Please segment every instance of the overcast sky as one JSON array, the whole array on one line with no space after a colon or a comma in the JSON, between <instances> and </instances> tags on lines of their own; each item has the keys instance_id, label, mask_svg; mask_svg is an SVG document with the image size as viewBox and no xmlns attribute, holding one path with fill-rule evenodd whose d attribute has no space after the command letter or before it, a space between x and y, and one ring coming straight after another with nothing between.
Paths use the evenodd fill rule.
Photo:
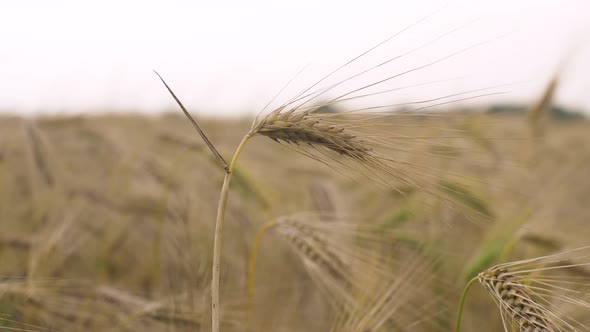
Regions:
<instances>
[{"instance_id":1,"label":"overcast sky","mask_svg":"<svg viewBox=\"0 0 590 332\"><path fill-rule=\"evenodd\" d=\"M348 60L416 22L424 19L331 78L333 83L386 60L403 55L394 61L350 82L344 89L351 89L430 63L436 63L387 82L382 88L414 87L381 96L381 100L362 101L382 104L422 100L457 93L491 88L503 94L477 98L478 103L508 100L527 101L539 95L552 75L560 71L562 78L557 100L570 106L590 108L590 0L508 0L432 1L428 0L350 1L206 1L36 1L18 0L3 3L0 13L0 111L20 114L103 111L155 111L175 108L174 103L152 71L158 70L190 109L211 114L234 114L259 111L290 79L297 75L289 87L277 100L283 102Z\"/></svg>"}]
</instances>

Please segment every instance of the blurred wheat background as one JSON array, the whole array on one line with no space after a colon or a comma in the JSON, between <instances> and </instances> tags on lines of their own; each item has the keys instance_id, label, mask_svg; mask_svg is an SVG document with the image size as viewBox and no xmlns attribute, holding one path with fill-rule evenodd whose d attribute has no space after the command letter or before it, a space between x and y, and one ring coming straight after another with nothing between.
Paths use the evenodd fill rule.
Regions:
<instances>
[{"instance_id":1,"label":"blurred wheat background","mask_svg":"<svg viewBox=\"0 0 590 332\"><path fill-rule=\"evenodd\" d=\"M33 121L12 117L2 117L1 201L2 326L33 330L121 330L207 330L209 322L208 301L213 226L222 170L182 115L169 114L151 117L127 115L37 118ZM245 152L231 189L223 257L222 292L223 303L222 322L226 330L244 330L248 323L253 330L298 331L327 331L338 317L323 289L327 271L307 270L306 252L294 250L278 229L266 232L259 248L253 305L248 306L246 292L248 260L256 232L265 223L284 215L309 224L316 237L326 237L334 250L356 269L368 289L381 287L387 279L376 271L402 275L417 262L422 263L402 287L409 293L395 300L401 309L392 316L416 330L449 330L460 291L467 278L501 259L526 258L588 244L589 197L590 135L587 120L548 120L543 141L511 140L480 145L492 162L496 157L518 160L527 166L502 169L486 163L476 171L487 184L460 198L491 218L480 226L464 216L415 192L404 195L367 183L356 182L272 142L260 139ZM229 154L249 127L249 121L203 121L203 126L222 153ZM483 319L493 324L502 324L492 302L484 293L471 297L465 316L466 328L477 328ZM486 115L465 119L469 122L510 117L512 126L496 128L500 132L528 133L522 115ZM587 317L587 307L577 315ZM431 125L420 121L420 129Z\"/></svg>"}]
</instances>

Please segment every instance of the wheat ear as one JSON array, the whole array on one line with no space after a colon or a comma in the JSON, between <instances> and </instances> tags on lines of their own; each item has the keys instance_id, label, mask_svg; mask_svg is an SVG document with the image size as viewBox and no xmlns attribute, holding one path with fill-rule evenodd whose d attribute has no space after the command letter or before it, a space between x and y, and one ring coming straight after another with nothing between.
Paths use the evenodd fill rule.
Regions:
<instances>
[{"instance_id":1,"label":"wheat ear","mask_svg":"<svg viewBox=\"0 0 590 332\"><path fill-rule=\"evenodd\" d=\"M478 279L481 284L489 291L499 306L502 313L504 324L506 324L505 317L509 317L519 328L519 331L542 332L551 332L560 330L552 323L552 317L548 316L547 309L536 303L532 296L530 289L515 276L505 269L499 269L491 268L479 274Z\"/></svg>"},{"instance_id":2,"label":"wheat ear","mask_svg":"<svg viewBox=\"0 0 590 332\"><path fill-rule=\"evenodd\" d=\"M320 106L294 107L287 105L278 108L254 122L248 136L265 136L279 143L283 143L293 150L307 157L323 163L333 170L357 180L364 178L407 196L404 188L418 189L441 201L450 208L462 212L473 221L490 220L493 216L480 201L475 204L470 200L473 195L465 185L479 180L471 178L465 173L429 166L422 158L433 158L441 162L460 157L461 153L454 157L446 153L445 149L455 149L455 140L461 137L447 136L448 131L438 128L431 134L420 136L404 133L404 114L362 112L353 114L349 112L326 114L313 112ZM442 148L443 152L438 153L433 148ZM462 129L447 129L451 132ZM451 127L459 125L447 124Z\"/></svg>"},{"instance_id":3,"label":"wheat ear","mask_svg":"<svg viewBox=\"0 0 590 332\"><path fill-rule=\"evenodd\" d=\"M340 257L339 253L334 251L331 244L327 242L318 231L301 220L303 215L284 216L277 220L266 223L259 228L250 254L247 283L247 296L249 308L253 304L256 264L260 244L264 235L268 230L275 230L292 248L310 272L315 275L314 281L318 282L329 296L331 304L349 309L353 299L348 296L350 286L352 288L351 272L348 265L345 261L344 257ZM317 219L310 215L312 222L319 222L323 219Z\"/></svg>"},{"instance_id":4,"label":"wheat ear","mask_svg":"<svg viewBox=\"0 0 590 332\"><path fill-rule=\"evenodd\" d=\"M251 136L258 134L266 136L278 142L283 141L287 143L293 143L298 145L304 143L315 145L322 146L343 155L361 159L371 151L371 148L365 146L362 141L354 134L342 127L331 125L322 121L322 119L312 115L307 111L296 110L294 109L284 112L281 107L269 114L260 121L255 122L249 134Z\"/></svg>"},{"instance_id":5,"label":"wheat ear","mask_svg":"<svg viewBox=\"0 0 590 332\"><path fill-rule=\"evenodd\" d=\"M467 292L471 285L479 281L489 293L499 307L505 330L510 332L516 326L519 331L542 332L573 331L586 331L590 329L584 322L574 317L568 311L579 307L590 310L590 303L587 299L590 294L586 268L590 265L589 259L590 245L550 255L517 261L499 264L480 273L468 283L462 295L457 318L456 331L459 331L462 310ZM570 276L575 273L579 276Z\"/></svg>"},{"instance_id":6,"label":"wheat ear","mask_svg":"<svg viewBox=\"0 0 590 332\"><path fill-rule=\"evenodd\" d=\"M469 281L462 294L457 317L455 331L459 332L464 304L468 290L475 281L479 281L491 295L499 307L501 314L503 323L506 331L511 330L506 327L514 324L518 327L518 331L529 332L552 332L560 330L553 324L547 309L537 303L532 297L532 293L528 287L506 269L500 269L490 268Z\"/></svg>"}]
</instances>

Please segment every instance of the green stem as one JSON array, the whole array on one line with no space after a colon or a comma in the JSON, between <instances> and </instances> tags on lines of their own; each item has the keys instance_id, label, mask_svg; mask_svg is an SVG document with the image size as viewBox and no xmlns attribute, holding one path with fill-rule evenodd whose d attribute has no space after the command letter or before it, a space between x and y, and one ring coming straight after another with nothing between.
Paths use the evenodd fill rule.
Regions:
<instances>
[{"instance_id":1,"label":"green stem","mask_svg":"<svg viewBox=\"0 0 590 332\"><path fill-rule=\"evenodd\" d=\"M459 332L460 331L460 327L463 309L467 293L469 289L474 282L478 280L477 276L473 278L467 283L467 284L464 289L461 297L457 316L455 332Z\"/></svg>"},{"instance_id":2,"label":"green stem","mask_svg":"<svg viewBox=\"0 0 590 332\"><path fill-rule=\"evenodd\" d=\"M212 332L219 332L219 316L220 306L219 293L220 271L221 247L222 243L223 223L225 215L225 210L227 205L227 201L231 176L238 158L247 141L252 136L246 135L242 140L236 151L228 168L226 171L220 195L218 207L214 239L213 258L211 289L212 319Z\"/></svg>"},{"instance_id":3,"label":"green stem","mask_svg":"<svg viewBox=\"0 0 590 332\"><path fill-rule=\"evenodd\" d=\"M276 221L271 221L261 226L257 232L251 251L249 259L248 264L247 291L247 301L248 309L250 310L253 304L253 290L255 281L255 277L256 265L257 257L262 238L266 231L276 225Z\"/></svg>"}]
</instances>

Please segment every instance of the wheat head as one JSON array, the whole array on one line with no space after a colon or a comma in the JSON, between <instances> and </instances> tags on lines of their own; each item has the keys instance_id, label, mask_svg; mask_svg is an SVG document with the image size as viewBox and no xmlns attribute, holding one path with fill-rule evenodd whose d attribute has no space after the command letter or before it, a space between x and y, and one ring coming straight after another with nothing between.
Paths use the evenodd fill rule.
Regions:
<instances>
[{"instance_id":1,"label":"wheat head","mask_svg":"<svg viewBox=\"0 0 590 332\"><path fill-rule=\"evenodd\" d=\"M512 331L514 327L518 327L520 331L536 331L540 332L567 331L590 331L587 318L590 307L590 285L587 268L590 264L588 260L590 256L590 247L582 247L545 256L500 264L486 270L478 275L478 280L492 296L500 310L506 331Z\"/></svg>"},{"instance_id":2,"label":"wheat head","mask_svg":"<svg viewBox=\"0 0 590 332\"><path fill-rule=\"evenodd\" d=\"M492 268L481 273L478 277L480 282L492 295L499 306L502 313L503 318L508 317L519 327L519 331L536 332L549 332L558 331L546 309L535 301L532 293L529 287L520 281L519 278L512 274L506 269L498 269Z\"/></svg>"},{"instance_id":3,"label":"wheat head","mask_svg":"<svg viewBox=\"0 0 590 332\"><path fill-rule=\"evenodd\" d=\"M299 144L304 143L321 146L325 147L340 154L356 158L361 158L369 153L372 149L364 145L362 140L345 128L329 124L324 122L321 116L312 114L308 111L303 111L294 109L284 112L281 107L269 114L260 121L254 123L250 135L259 134L270 138L278 142L283 141L287 143Z\"/></svg>"},{"instance_id":4,"label":"wheat head","mask_svg":"<svg viewBox=\"0 0 590 332\"><path fill-rule=\"evenodd\" d=\"M466 163L464 159L480 153L470 150L464 136L452 136L462 131L459 122L446 118L444 124L431 119L416 122L416 114L382 113L317 113L315 107L289 108L282 106L254 122L247 137L264 136L284 145L305 156L324 164L333 170L361 183L367 179L404 196L416 189L438 199L451 208L477 221L491 219L491 213L465 203L468 190L457 190L478 181L469 177L467 170L461 169ZM414 126L421 126L425 133L421 134L408 130Z\"/></svg>"}]
</instances>

